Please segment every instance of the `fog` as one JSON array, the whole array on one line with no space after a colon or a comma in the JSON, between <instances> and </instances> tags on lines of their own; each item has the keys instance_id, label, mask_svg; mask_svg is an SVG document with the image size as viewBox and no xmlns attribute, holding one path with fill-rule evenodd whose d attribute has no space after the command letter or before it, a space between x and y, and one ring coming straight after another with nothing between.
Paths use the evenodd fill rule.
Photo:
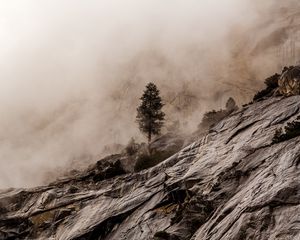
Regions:
<instances>
[{"instance_id":1,"label":"fog","mask_svg":"<svg viewBox=\"0 0 300 240\"><path fill-rule=\"evenodd\" d=\"M166 104L167 125L179 119L182 131L189 132L195 130L204 112L212 108L219 109L224 105L228 97L233 96L239 104L250 101L252 96L263 84L263 79L284 65L283 54L292 64L295 59L291 59L279 50L290 40L290 33L286 31L285 21L276 22L282 16L286 17L288 6L278 6L273 1L229 0L190 0L186 1L174 0L91 0L87 1L47 0L36 1L30 0L1 0L0 5L0 107L1 111L0 126L0 188L37 186L53 180L65 171L81 168L95 161L105 154L114 151L113 145L127 143L131 137L135 137L139 142L144 140L135 123L136 107L145 85L151 81L156 83ZM299 4L293 1L287 1L282 5ZM276 14L276 20L272 20Z\"/></svg>"}]
</instances>

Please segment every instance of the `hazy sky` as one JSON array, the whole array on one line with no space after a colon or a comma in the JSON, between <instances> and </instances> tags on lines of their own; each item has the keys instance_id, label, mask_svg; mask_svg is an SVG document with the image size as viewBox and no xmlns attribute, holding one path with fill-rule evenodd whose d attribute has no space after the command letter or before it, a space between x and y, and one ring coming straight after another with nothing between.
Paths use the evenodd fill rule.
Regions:
<instances>
[{"instance_id":1,"label":"hazy sky","mask_svg":"<svg viewBox=\"0 0 300 240\"><path fill-rule=\"evenodd\" d=\"M253 62L248 63L245 59L248 53L244 48L244 43L254 42L255 34L246 32L263 22L262 17L271 7L271 1L229 0L106 0L12 0L8 1L0 0L0 107L1 111L0 126L0 187L27 186L42 184L45 177L55 179L49 174L59 167L68 169L72 161L85 163L89 156L101 155L104 147L113 143L126 143L133 135L142 141L134 121L136 104L145 84L153 80L159 87L166 102L177 94L185 91L197 98L189 113L190 119L185 128L193 129L201 120L201 113L212 107L220 108L229 94L234 94L240 102L246 101L253 92L250 88L246 93L231 89L224 82L228 81L238 84L250 75L256 81ZM166 105L169 120L181 119L182 112L176 112L174 106ZM269 60L269 68L256 70L260 77L274 69L275 63ZM254 86L247 79L244 85Z\"/></svg>"}]
</instances>

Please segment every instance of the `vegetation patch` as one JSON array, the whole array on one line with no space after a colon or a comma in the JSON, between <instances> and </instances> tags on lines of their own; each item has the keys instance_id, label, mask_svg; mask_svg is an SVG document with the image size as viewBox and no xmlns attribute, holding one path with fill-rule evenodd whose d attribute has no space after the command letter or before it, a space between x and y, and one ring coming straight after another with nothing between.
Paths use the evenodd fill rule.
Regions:
<instances>
[{"instance_id":1,"label":"vegetation patch","mask_svg":"<svg viewBox=\"0 0 300 240\"><path fill-rule=\"evenodd\" d=\"M203 118L201 122L198 126L198 130L207 130L214 126L214 125L218 123L225 118L235 111L239 109L238 108L234 99L230 97L227 102L226 104L226 108L225 109L217 110L219 111L214 110L207 112L203 115Z\"/></svg>"},{"instance_id":2,"label":"vegetation patch","mask_svg":"<svg viewBox=\"0 0 300 240\"><path fill-rule=\"evenodd\" d=\"M272 96L277 88L278 88L278 81L281 75L277 73L266 79L265 80L264 82L266 86L266 88L256 93L253 99L253 101L259 101L264 99L264 98Z\"/></svg>"},{"instance_id":3,"label":"vegetation patch","mask_svg":"<svg viewBox=\"0 0 300 240\"><path fill-rule=\"evenodd\" d=\"M154 239L157 240L173 240L178 239L180 238L171 235L165 231L158 231L160 232L156 232L154 236Z\"/></svg>"},{"instance_id":4,"label":"vegetation patch","mask_svg":"<svg viewBox=\"0 0 300 240\"><path fill-rule=\"evenodd\" d=\"M136 143L134 138L131 138L131 139L125 148L125 151L128 156L132 156L138 153L139 149L141 148L140 144Z\"/></svg>"},{"instance_id":5,"label":"vegetation patch","mask_svg":"<svg viewBox=\"0 0 300 240\"><path fill-rule=\"evenodd\" d=\"M160 152L162 151L158 151L150 154L146 153L144 153L139 156L138 156L134 169L136 172L139 171L152 167L163 161L176 153L176 151L166 151Z\"/></svg>"},{"instance_id":6,"label":"vegetation patch","mask_svg":"<svg viewBox=\"0 0 300 240\"><path fill-rule=\"evenodd\" d=\"M276 130L276 131L272 140L272 143L277 143L285 141L296 137L300 136L300 116L298 116L295 121L290 122L284 127L284 131L282 128Z\"/></svg>"},{"instance_id":7,"label":"vegetation patch","mask_svg":"<svg viewBox=\"0 0 300 240\"><path fill-rule=\"evenodd\" d=\"M98 161L96 165L97 167L96 172L94 172L93 179L95 181L101 181L105 179L109 179L126 173L122 166L121 162L119 159L113 162Z\"/></svg>"}]
</instances>

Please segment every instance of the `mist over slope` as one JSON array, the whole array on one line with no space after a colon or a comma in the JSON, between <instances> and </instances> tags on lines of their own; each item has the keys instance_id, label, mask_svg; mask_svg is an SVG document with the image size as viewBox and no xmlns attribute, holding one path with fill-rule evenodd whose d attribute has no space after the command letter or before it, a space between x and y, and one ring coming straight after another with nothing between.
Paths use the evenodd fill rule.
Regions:
<instances>
[{"instance_id":1,"label":"mist over slope","mask_svg":"<svg viewBox=\"0 0 300 240\"><path fill-rule=\"evenodd\" d=\"M126 143L133 136L142 139L135 123L135 107L145 84L153 80L158 86L166 103L165 109L169 120L181 120L183 131L193 131L201 120L202 113L209 109L222 107L229 96L233 96L240 103L247 102L259 87L263 79L286 63L291 64L297 60L297 51L290 50L298 31L299 5L298 1L287 1L280 3L271 0L263 2L246 0L207 1L148 1L144 0L112 1L71 1L43 1L39 2L29 0L4 2L0 4L0 33L1 37L0 76L1 81L0 96L1 117L0 122L0 187L31 186L42 184L48 171L52 171L59 167L64 168L75 162L79 166L94 160L101 154L106 145L117 143Z\"/></svg>"},{"instance_id":2,"label":"mist over slope","mask_svg":"<svg viewBox=\"0 0 300 240\"><path fill-rule=\"evenodd\" d=\"M29 189L10 189L0 191L0 239L48 239L71 240L79 239L132 240L240 240L244 239L271 240L298 240L300 236L300 177L299 173L300 167L300 136L299 107L300 95L287 97L270 97L248 105L235 112L215 125L207 134L154 167L134 173L125 174L120 167L121 155L111 156L94 164L91 168L46 186ZM274 132L290 123L298 117L297 136L274 143ZM105 166L105 161L114 162Z\"/></svg>"}]
</instances>

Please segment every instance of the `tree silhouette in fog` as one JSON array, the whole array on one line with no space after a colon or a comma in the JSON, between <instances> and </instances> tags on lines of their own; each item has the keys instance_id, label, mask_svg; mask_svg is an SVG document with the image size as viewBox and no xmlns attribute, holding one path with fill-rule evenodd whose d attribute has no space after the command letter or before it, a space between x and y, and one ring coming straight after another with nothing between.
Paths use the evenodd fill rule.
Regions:
<instances>
[{"instance_id":1,"label":"tree silhouette in fog","mask_svg":"<svg viewBox=\"0 0 300 240\"><path fill-rule=\"evenodd\" d=\"M141 103L137 109L137 114L136 118L138 125L139 123L139 128L141 132L147 135L148 140L148 144L151 142L152 136L160 134L161 129L164 123L165 114L162 110L163 105L162 100L160 96L160 93L157 87L154 83L151 82L147 84L143 94L140 99Z\"/></svg>"}]
</instances>

